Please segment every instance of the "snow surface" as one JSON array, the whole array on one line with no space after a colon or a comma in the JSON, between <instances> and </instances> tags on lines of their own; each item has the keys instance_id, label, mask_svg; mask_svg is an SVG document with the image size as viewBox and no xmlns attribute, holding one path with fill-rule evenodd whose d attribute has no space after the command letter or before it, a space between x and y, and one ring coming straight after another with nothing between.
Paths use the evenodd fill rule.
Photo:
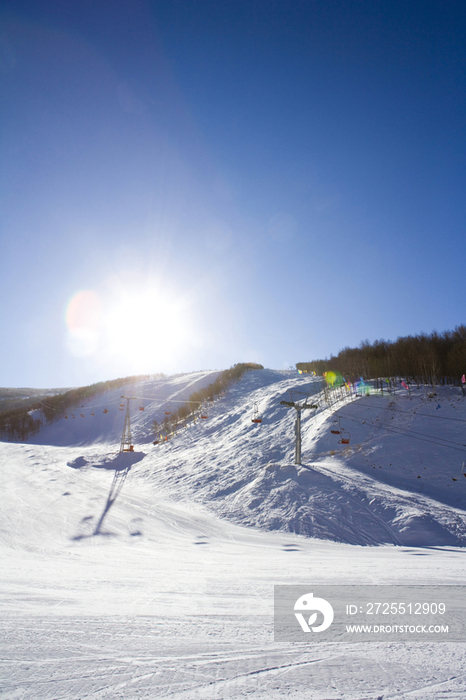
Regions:
<instances>
[{"instance_id":1,"label":"snow surface","mask_svg":"<svg viewBox=\"0 0 466 700\"><path fill-rule=\"evenodd\" d=\"M460 471L465 455L466 401L457 387L435 388L435 398L424 387L391 395L364 397L323 410L303 412L302 467L294 466L294 410L280 404L289 389L308 391L318 400L319 380L286 372L263 370L248 373L221 398L208 406L208 420L200 420L166 443L153 445L152 421L161 421L169 399L174 403L214 380L218 373L195 373L146 382L107 393L47 427L25 444L0 443L2 502L0 521L2 641L1 697L6 699L165 698L305 698L320 700L466 698L465 645L446 643L277 644L273 640L273 584L463 584L466 559L466 479ZM120 395L146 397L132 403L134 453L118 454L125 413L120 411ZM251 423L255 402L263 416L262 424ZM351 438L349 445L338 443L343 433Z\"/></svg>"}]
</instances>

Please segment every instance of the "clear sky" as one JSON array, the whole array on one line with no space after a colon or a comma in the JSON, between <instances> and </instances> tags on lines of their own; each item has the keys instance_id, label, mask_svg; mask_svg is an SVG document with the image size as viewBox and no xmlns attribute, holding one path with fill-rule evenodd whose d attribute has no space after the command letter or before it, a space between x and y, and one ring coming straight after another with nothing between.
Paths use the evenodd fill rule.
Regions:
<instances>
[{"instance_id":1,"label":"clear sky","mask_svg":"<svg viewBox=\"0 0 466 700\"><path fill-rule=\"evenodd\" d=\"M66 387L132 374L226 368L236 362L252 360L277 369L326 356L363 341L448 329L465 322L466 258L465 214L466 68L466 3L446 0L289 0L0 0L0 386Z\"/></svg>"}]
</instances>

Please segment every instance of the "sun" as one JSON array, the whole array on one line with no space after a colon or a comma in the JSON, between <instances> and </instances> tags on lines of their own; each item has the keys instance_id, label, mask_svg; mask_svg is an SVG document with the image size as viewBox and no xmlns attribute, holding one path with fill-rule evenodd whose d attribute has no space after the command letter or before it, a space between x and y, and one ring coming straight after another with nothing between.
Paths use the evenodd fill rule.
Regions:
<instances>
[{"instance_id":1,"label":"sun","mask_svg":"<svg viewBox=\"0 0 466 700\"><path fill-rule=\"evenodd\" d=\"M103 324L104 337L108 354L117 357L126 362L131 371L139 373L153 371L154 368L175 366L178 360L186 354L196 335L189 312L189 300L166 290L153 286L142 290L121 290L108 304L108 309L104 315Z\"/></svg>"},{"instance_id":2,"label":"sun","mask_svg":"<svg viewBox=\"0 0 466 700\"><path fill-rule=\"evenodd\" d=\"M70 353L77 357L90 357L113 370L128 374L139 374L160 371L176 371L182 360L188 358L192 349L200 344L200 337L195 318L193 296L179 291L172 286L151 281L143 285L133 282L129 285L114 277L98 290L82 290L76 293L68 304L65 316L67 331L67 346Z\"/></svg>"}]
</instances>

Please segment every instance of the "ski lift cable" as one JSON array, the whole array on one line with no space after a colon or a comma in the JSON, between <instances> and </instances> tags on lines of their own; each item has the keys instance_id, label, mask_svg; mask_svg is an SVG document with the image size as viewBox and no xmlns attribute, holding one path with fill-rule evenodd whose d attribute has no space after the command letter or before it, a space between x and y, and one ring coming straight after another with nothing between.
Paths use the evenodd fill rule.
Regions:
<instances>
[{"instance_id":1,"label":"ski lift cable","mask_svg":"<svg viewBox=\"0 0 466 700\"><path fill-rule=\"evenodd\" d=\"M371 426L376 428L383 429L387 431L402 435L409 438L415 439L434 444L439 446L448 448L463 452L463 454L466 450L460 447L456 447L452 444L449 444L445 442L441 442L442 438L434 439L430 439L412 434L408 431L404 431L397 430L393 428L382 425L377 425L370 423ZM347 420L351 420L361 424L365 424L365 422L360 421L347 417Z\"/></svg>"},{"instance_id":2,"label":"ski lift cable","mask_svg":"<svg viewBox=\"0 0 466 700\"><path fill-rule=\"evenodd\" d=\"M141 396L137 396L136 399L140 400L161 401L167 403L182 403L201 404L204 402L200 400L194 401L177 399L173 399L166 397L153 397Z\"/></svg>"},{"instance_id":3,"label":"ski lift cable","mask_svg":"<svg viewBox=\"0 0 466 700\"><path fill-rule=\"evenodd\" d=\"M119 404L121 400L121 397L117 397L114 399L110 399L106 401L103 401L99 403L94 403L90 405L85 406L86 409L94 409L114 405ZM163 402L167 402L169 401L174 402L174 400L167 399L163 397L145 397L135 396L134 398L138 400L159 400ZM175 401L181 403L187 403L187 401Z\"/></svg>"},{"instance_id":4,"label":"ski lift cable","mask_svg":"<svg viewBox=\"0 0 466 700\"><path fill-rule=\"evenodd\" d=\"M383 406L374 406L364 405L360 404L361 407L370 410L388 410L394 412L398 412L407 413L407 414L432 418L436 418L440 419L466 423L466 419L462 419L445 416L443 416L436 414L427 414L404 410L405 409L391 408Z\"/></svg>"},{"instance_id":5,"label":"ski lift cable","mask_svg":"<svg viewBox=\"0 0 466 700\"><path fill-rule=\"evenodd\" d=\"M466 445L446 440L442 438L438 438L430 439L426 436L420 437L424 434L417 434L412 431L402 431L395 428L384 425L377 425L374 423L368 423L373 427L402 435L411 438L435 444L439 446L446 447L457 450L462 452L466 452ZM367 425L367 421L358 420L345 415L344 418L351 421ZM458 447L453 446L458 444Z\"/></svg>"},{"instance_id":6,"label":"ski lift cable","mask_svg":"<svg viewBox=\"0 0 466 700\"><path fill-rule=\"evenodd\" d=\"M83 407L86 409L94 409L113 405L120 402L120 398L115 398L117 399L113 399L96 404L86 405Z\"/></svg>"},{"instance_id":7,"label":"ski lift cable","mask_svg":"<svg viewBox=\"0 0 466 700\"><path fill-rule=\"evenodd\" d=\"M289 389L288 388L287 393L291 393L296 394L307 397L316 395L318 393L323 390L318 390L314 392L305 392L293 389Z\"/></svg>"},{"instance_id":8,"label":"ski lift cable","mask_svg":"<svg viewBox=\"0 0 466 700\"><path fill-rule=\"evenodd\" d=\"M157 397L149 396L135 396L134 398L138 400L159 401L163 403L169 403L167 402L185 404L201 405L204 402L200 401L194 401L178 399L172 399L167 397L155 396ZM86 409L93 409L111 405L116 404L120 402L120 398L118 396L117 398L85 406ZM52 406L39 402L44 406L48 407L52 410L60 411L61 409L56 408ZM80 399L81 402L84 399Z\"/></svg>"},{"instance_id":9,"label":"ski lift cable","mask_svg":"<svg viewBox=\"0 0 466 700\"><path fill-rule=\"evenodd\" d=\"M60 409L57 408L48 404L42 403L44 402L39 402L42 407L51 410L55 411L59 411Z\"/></svg>"},{"instance_id":10,"label":"ski lift cable","mask_svg":"<svg viewBox=\"0 0 466 700\"><path fill-rule=\"evenodd\" d=\"M443 438L436 436L428 435L412 430L408 430L400 434L408 434L414 436L419 436L427 438L431 438L442 441L448 444L456 445L461 446L466 448L466 444L457 442L453 440L448 440L447 438ZM386 429L397 430L387 426L385 424L377 425L372 422L369 423L374 427L378 427ZM350 420L354 420L363 424L363 422L356 419L350 417L346 415L341 414L345 419ZM363 421L366 423L367 425L367 421Z\"/></svg>"}]
</instances>

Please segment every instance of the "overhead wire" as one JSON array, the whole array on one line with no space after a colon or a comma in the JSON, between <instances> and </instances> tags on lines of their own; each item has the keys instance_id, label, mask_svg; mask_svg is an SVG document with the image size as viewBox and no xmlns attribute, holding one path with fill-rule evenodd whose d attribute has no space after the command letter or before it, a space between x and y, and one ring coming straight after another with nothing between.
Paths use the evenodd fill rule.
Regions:
<instances>
[{"instance_id":1,"label":"overhead wire","mask_svg":"<svg viewBox=\"0 0 466 700\"><path fill-rule=\"evenodd\" d=\"M394 412L407 413L411 415L421 416L426 417L453 421L466 423L466 419L462 419L434 414L430 414L420 413L416 411L408 411L403 409L386 407L384 406L371 406L365 405L367 406L359 406L364 409L375 410L388 410Z\"/></svg>"},{"instance_id":2,"label":"overhead wire","mask_svg":"<svg viewBox=\"0 0 466 700\"><path fill-rule=\"evenodd\" d=\"M372 422L368 424L378 429L385 430L406 436L406 437L420 440L459 451L466 452L466 444L460 443L443 438L439 438L435 436L427 436L424 434L409 430L403 431L384 424L378 425ZM367 421L362 421L340 413L340 416L353 422L356 422L362 425L367 423ZM454 446L458 444L458 448Z\"/></svg>"}]
</instances>

